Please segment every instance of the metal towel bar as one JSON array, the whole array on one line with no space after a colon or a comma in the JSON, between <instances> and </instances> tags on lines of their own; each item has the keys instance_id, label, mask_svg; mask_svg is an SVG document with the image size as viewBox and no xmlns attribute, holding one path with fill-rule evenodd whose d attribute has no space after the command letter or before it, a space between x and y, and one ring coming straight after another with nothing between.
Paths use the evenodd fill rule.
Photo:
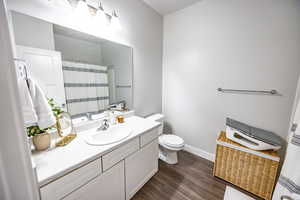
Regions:
<instances>
[{"instance_id":1,"label":"metal towel bar","mask_svg":"<svg viewBox=\"0 0 300 200\"><path fill-rule=\"evenodd\" d=\"M268 90L270 91L262 90L246 90L232 89L228 89L218 88L217 91L222 92L242 93L254 93L259 94L274 95L279 95L278 91L276 90Z\"/></svg>"},{"instance_id":2,"label":"metal towel bar","mask_svg":"<svg viewBox=\"0 0 300 200\"><path fill-rule=\"evenodd\" d=\"M116 88L131 88L133 86L129 85L116 85Z\"/></svg>"}]
</instances>

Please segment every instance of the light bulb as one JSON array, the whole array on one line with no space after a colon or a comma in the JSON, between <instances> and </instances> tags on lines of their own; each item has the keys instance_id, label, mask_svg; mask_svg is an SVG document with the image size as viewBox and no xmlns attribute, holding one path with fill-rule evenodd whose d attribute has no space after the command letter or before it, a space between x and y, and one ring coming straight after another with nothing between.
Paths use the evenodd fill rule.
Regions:
<instances>
[{"instance_id":1,"label":"light bulb","mask_svg":"<svg viewBox=\"0 0 300 200\"><path fill-rule=\"evenodd\" d=\"M111 28L114 30L121 30L121 26L119 18L116 13L115 11L114 11L111 18Z\"/></svg>"},{"instance_id":2,"label":"light bulb","mask_svg":"<svg viewBox=\"0 0 300 200\"><path fill-rule=\"evenodd\" d=\"M97 24L100 24L102 26L106 26L107 24L107 18L106 13L105 13L103 8L100 2L99 9L97 11L95 19Z\"/></svg>"},{"instance_id":3,"label":"light bulb","mask_svg":"<svg viewBox=\"0 0 300 200\"><path fill-rule=\"evenodd\" d=\"M88 5L82 0L80 0L77 5L76 9L75 10L76 16L81 20L86 20L91 17L90 16Z\"/></svg>"}]
</instances>

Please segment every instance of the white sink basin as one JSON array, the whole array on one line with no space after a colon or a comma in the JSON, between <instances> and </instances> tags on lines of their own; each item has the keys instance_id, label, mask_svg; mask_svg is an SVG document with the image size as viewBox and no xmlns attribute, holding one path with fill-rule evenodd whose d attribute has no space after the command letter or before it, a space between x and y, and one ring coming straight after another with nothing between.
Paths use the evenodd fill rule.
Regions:
<instances>
[{"instance_id":1,"label":"white sink basin","mask_svg":"<svg viewBox=\"0 0 300 200\"><path fill-rule=\"evenodd\" d=\"M89 135L85 138L85 141L90 145L96 145L98 146L111 144L119 142L129 137L132 132L133 131L129 128L124 126L117 125L115 126L111 126L108 130L102 131L97 131Z\"/></svg>"}]
</instances>

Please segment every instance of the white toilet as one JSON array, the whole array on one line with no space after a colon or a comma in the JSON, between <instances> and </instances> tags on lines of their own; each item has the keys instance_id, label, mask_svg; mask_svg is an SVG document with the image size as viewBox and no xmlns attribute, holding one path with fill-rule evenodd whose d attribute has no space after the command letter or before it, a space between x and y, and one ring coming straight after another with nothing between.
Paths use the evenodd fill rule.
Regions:
<instances>
[{"instance_id":1,"label":"white toilet","mask_svg":"<svg viewBox=\"0 0 300 200\"><path fill-rule=\"evenodd\" d=\"M149 116L147 119L160 122L161 124L161 126L159 128L159 158L169 164L174 164L178 163L178 159L177 152L183 149L184 147L184 140L178 136L170 134L163 134L163 126L164 116L161 114L156 114Z\"/></svg>"}]
</instances>

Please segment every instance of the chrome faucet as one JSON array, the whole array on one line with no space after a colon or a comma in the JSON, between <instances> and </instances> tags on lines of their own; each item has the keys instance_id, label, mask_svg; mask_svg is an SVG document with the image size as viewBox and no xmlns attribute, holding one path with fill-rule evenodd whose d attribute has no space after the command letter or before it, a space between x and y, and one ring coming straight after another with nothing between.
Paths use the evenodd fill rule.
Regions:
<instances>
[{"instance_id":1,"label":"chrome faucet","mask_svg":"<svg viewBox=\"0 0 300 200\"><path fill-rule=\"evenodd\" d=\"M92 113L87 112L86 115L89 120L93 119L92 118Z\"/></svg>"},{"instance_id":2,"label":"chrome faucet","mask_svg":"<svg viewBox=\"0 0 300 200\"><path fill-rule=\"evenodd\" d=\"M102 121L102 125L96 130L99 131L104 131L108 129L109 128L109 124L107 119L105 119Z\"/></svg>"}]
</instances>

